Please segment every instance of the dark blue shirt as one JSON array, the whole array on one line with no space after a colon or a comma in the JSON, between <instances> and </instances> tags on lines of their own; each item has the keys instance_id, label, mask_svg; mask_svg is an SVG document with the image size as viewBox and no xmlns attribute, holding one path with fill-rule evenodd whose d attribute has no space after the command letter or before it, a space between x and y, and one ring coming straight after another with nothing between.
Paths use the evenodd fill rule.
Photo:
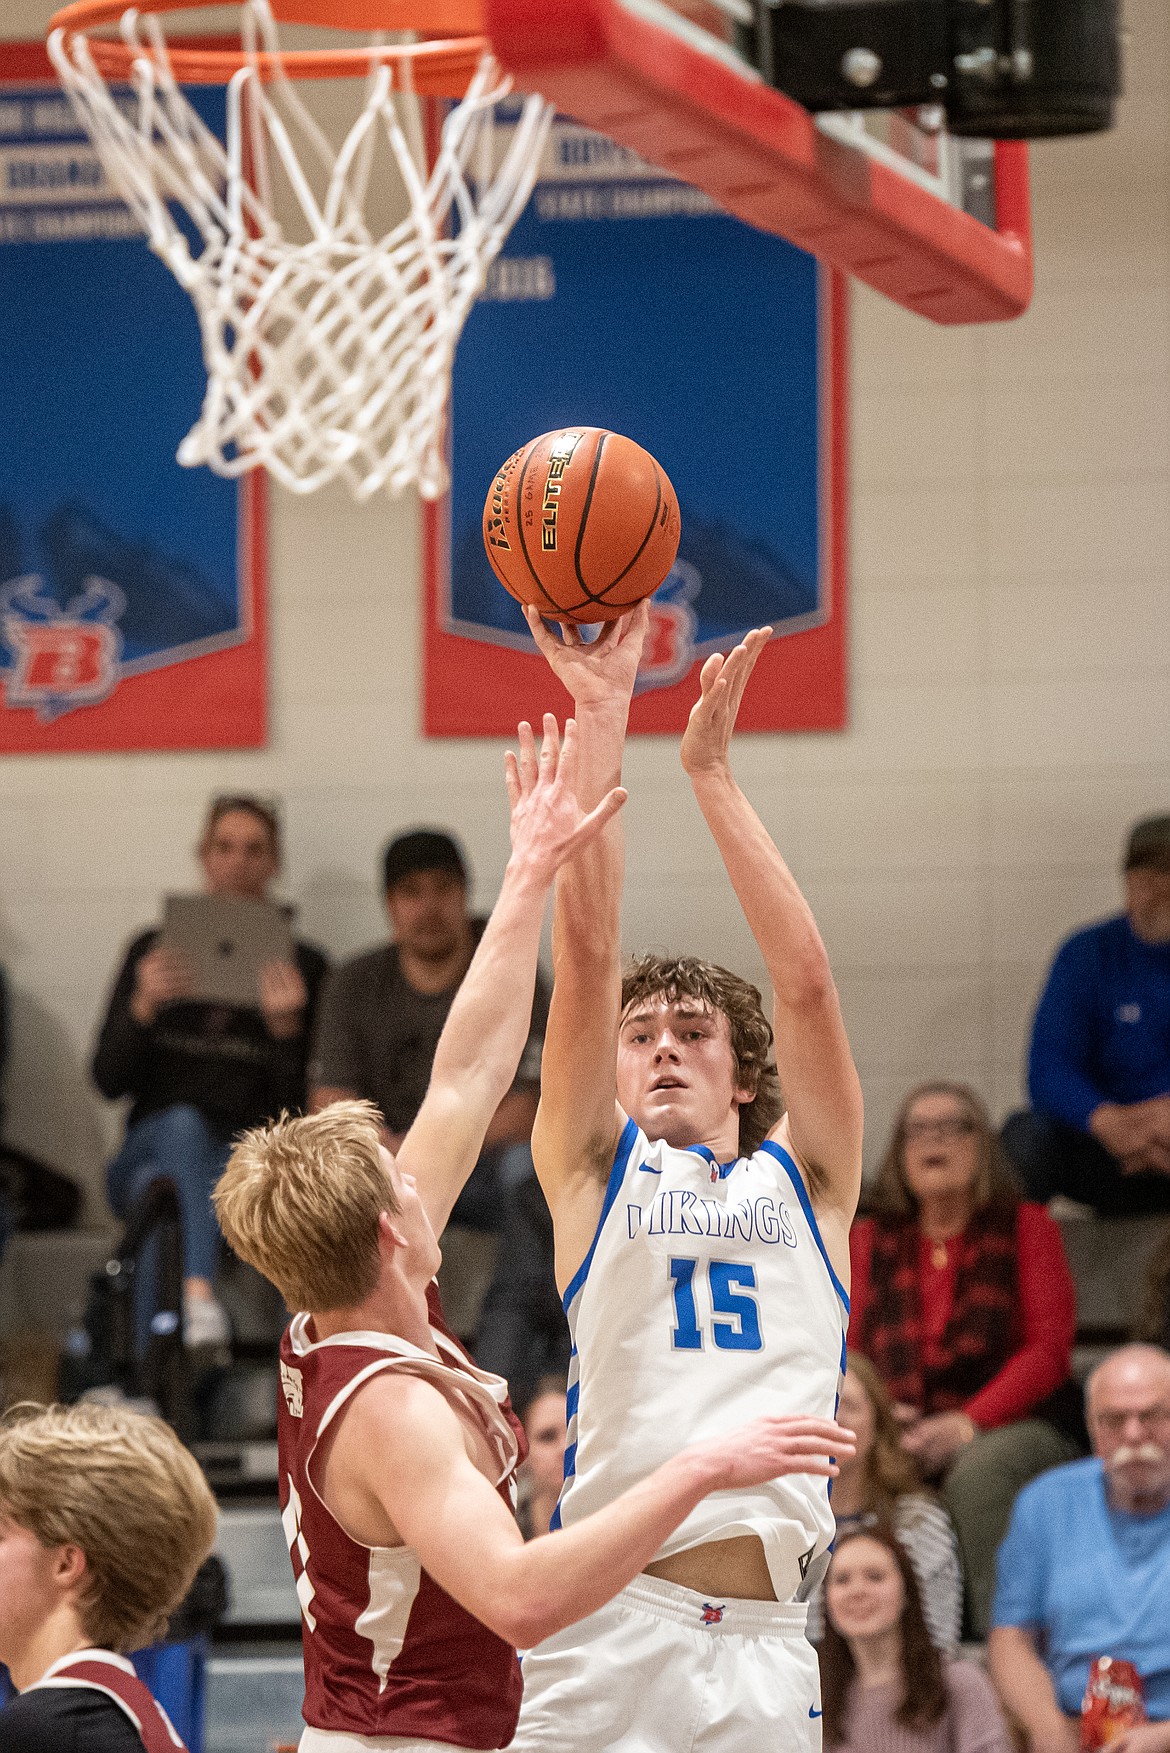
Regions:
<instances>
[{"instance_id":1,"label":"dark blue shirt","mask_svg":"<svg viewBox=\"0 0 1170 1753\"><path fill-rule=\"evenodd\" d=\"M1170 1092L1170 945L1148 945L1136 936L1124 914L1072 934L1059 949L1038 1006L1033 1029L1029 1067L1029 1086L1033 1107L1084 1130L1090 1114L1103 1102L1130 1104Z\"/></svg>"}]
</instances>

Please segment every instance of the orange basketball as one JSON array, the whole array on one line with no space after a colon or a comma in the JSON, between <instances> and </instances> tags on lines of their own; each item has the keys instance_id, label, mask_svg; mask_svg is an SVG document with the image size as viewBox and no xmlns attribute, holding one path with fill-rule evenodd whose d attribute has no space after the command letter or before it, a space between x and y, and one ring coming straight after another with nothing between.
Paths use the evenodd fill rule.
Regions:
<instances>
[{"instance_id":1,"label":"orange basketball","mask_svg":"<svg viewBox=\"0 0 1170 1753\"><path fill-rule=\"evenodd\" d=\"M580 427L543 434L514 453L496 474L486 499L483 521L485 547L494 572L507 591L520 602L535 605L546 617L581 622L614 621L659 587L673 564L679 543L680 519L676 494L663 469L648 452L628 438L605 429Z\"/></svg>"}]
</instances>

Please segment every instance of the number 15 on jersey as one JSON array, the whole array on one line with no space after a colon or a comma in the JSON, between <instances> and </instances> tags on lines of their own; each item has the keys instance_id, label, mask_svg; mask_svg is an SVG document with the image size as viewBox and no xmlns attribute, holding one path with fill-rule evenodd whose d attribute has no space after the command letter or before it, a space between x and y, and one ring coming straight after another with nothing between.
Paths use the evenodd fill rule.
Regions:
<instances>
[{"instance_id":1,"label":"number 15 on jersey","mask_svg":"<svg viewBox=\"0 0 1170 1753\"><path fill-rule=\"evenodd\" d=\"M674 1326L671 1337L672 1348L677 1351L698 1351L704 1348L705 1338L696 1303L696 1278L706 1281L711 1312L710 1329L715 1349L734 1352L759 1351L763 1346L756 1289L756 1270L752 1264L710 1260L703 1271L701 1262L695 1258L674 1256L669 1262L673 1298Z\"/></svg>"}]
</instances>

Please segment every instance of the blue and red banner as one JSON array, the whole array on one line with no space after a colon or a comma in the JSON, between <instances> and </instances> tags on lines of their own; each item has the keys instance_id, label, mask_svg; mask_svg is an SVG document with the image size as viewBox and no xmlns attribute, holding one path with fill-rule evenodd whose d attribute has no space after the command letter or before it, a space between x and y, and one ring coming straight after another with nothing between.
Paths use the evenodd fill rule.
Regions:
<instances>
[{"instance_id":1,"label":"blue and red banner","mask_svg":"<svg viewBox=\"0 0 1170 1753\"><path fill-rule=\"evenodd\" d=\"M557 120L535 192L494 266L460 342L453 379L450 498L423 511L426 572L425 731L432 736L506 735L560 699L515 604L494 579L482 547L483 498L500 463L530 438L554 428L591 424L624 432L660 459L675 486L683 519L678 561L652 603L651 635L630 719L634 732L681 732L697 690L693 672L707 653L728 649L751 627L769 623L776 629L740 711L741 728L765 731L841 728L845 721L846 296L844 282L806 254L721 213L703 195L576 124Z\"/></svg>"},{"instance_id":2,"label":"blue and red banner","mask_svg":"<svg viewBox=\"0 0 1170 1753\"><path fill-rule=\"evenodd\" d=\"M39 45L0 43L0 471L0 753L255 746L265 741L265 481L255 473L239 484L176 462L176 447L199 413L205 382L197 317L186 295L150 251L129 210L116 198ZM223 91L209 89L195 99L211 126L222 125Z\"/></svg>"}]
</instances>

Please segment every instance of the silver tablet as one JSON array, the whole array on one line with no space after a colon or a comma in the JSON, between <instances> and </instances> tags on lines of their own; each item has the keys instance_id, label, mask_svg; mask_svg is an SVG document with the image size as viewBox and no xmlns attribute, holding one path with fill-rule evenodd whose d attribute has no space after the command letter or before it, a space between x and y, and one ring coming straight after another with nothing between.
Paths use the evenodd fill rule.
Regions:
<instances>
[{"instance_id":1,"label":"silver tablet","mask_svg":"<svg viewBox=\"0 0 1170 1753\"><path fill-rule=\"evenodd\" d=\"M253 1008L259 1005L259 974L264 965L273 961L292 961L294 949L290 911L273 902L214 895L170 895L165 898L162 944L182 953L191 966L194 984L191 996L200 1000Z\"/></svg>"}]
</instances>

